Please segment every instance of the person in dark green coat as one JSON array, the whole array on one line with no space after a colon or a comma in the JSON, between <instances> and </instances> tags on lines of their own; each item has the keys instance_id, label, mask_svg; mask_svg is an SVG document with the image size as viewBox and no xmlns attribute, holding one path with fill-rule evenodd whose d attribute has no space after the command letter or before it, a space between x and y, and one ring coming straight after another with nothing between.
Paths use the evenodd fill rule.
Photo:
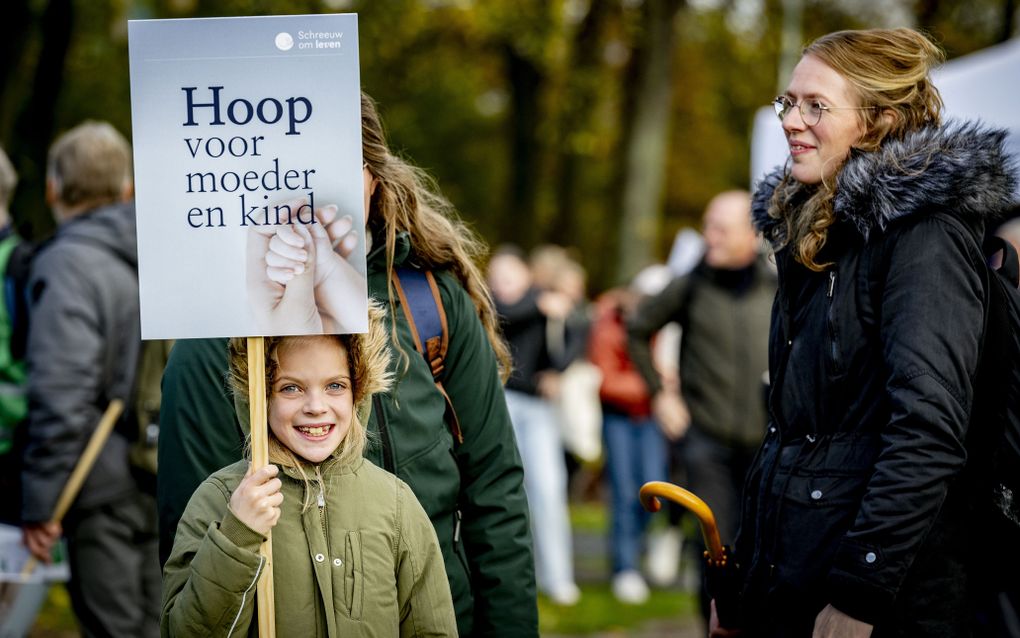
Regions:
<instances>
[{"instance_id":1,"label":"person in dark green coat","mask_svg":"<svg viewBox=\"0 0 1020 638\"><path fill-rule=\"evenodd\" d=\"M394 389L375 397L367 427L369 439L364 456L407 483L431 519L441 547L461 635L536 636L538 628L533 556L521 462L505 403L501 374L509 369L508 349L500 337L491 299L475 262L485 248L453 214L449 202L429 189L422 173L389 152L373 101L362 96L362 134L366 181L367 237L373 245L368 254L368 288L370 296L388 306L386 325L391 338ZM166 557L185 505L198 485L212 472L241 458L244 436L224 381L227 368L226 340L178 340L163 379L158 488L162 555ZM444 418L446 403L425 360L415 351L413 337L396 294L390 291L390 274L397 267L425 268L434 272L448 325L449 345L441 380L458 417L464 441L457 442Z\"/></svg>"}]
</instances>

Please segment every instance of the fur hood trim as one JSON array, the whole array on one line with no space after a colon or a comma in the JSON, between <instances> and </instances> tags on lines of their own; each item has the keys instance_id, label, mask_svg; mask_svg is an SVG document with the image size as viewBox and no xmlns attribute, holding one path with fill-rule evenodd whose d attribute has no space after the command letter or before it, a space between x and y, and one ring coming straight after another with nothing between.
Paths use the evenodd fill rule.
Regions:
<instances>
[{"instance_id":1,"label":"fur hood trim","mask_svg":"<svg viewBox=\"0 0 1020 638\"><path fill-rule=\"evenodd\" d=\"M952 121L941 127L930 127L908 134L903 140L890 140L875 152L854 151L838 175L834 208L837 219L849 221L866 240L873 231L883 231L895 220L917 214L949 211L967 219L988 219L996 217L1012 205L1017 183L1016 160L1005 149L1006 130L989 128L981 123ZM752 209L755 224L770 241L783 243L786 223L767 214L773 193L789 170L787 165L776 168L756 186Z\"/></svg>"}]
</instances>

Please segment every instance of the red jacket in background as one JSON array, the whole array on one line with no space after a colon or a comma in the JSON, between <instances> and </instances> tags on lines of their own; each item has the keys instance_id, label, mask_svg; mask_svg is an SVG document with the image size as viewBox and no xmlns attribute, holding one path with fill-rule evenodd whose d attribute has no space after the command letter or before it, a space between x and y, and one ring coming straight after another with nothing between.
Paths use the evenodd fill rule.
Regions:
<instances>
[{"instance_id":1,"label":"red jacket in background","mask_svg":"<svg viewBox=\"0 0 1020 638\"><path fill-rule=\"evenodd\" d=\"M647 385L630 359L627 346L627 332L623 317L623 302L628 292L621 290L611 290L600 296L596 303L596 317L591 328L588 353L590 360L602 372L603 378L600 388L600 399L604 409L625 414L633 418L646 418L651 415L651 399Z\"/></svg>"}]
</instances>

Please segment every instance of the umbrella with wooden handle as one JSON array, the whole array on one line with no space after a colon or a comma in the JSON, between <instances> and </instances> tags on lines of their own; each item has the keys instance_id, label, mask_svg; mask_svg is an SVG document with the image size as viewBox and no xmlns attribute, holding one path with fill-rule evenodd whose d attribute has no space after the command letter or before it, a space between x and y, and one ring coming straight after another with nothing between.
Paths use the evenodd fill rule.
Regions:
<instances>
[{"instance_id":1,"label":"umbrella with wooden handle","mask_svg":"<svg viewBox=\"0 0 1020 638\"><path fill-rule=\"evenodd\" d=\"M60 494L50 522L60 523L76 498L98 455L113 429L124 408L124 402L119 399L114 399L109 404ZM30 577L37 564L35 557L30 556L23 568L21 574L22 580Z\"/></svg>"},{"instance_id":2,"label":"umbrella with wooden handle","mask_svg":"<svg viewBox=\"0 0 1020 638\"><path fill-rule=\"evenodd\" d=\"M642 486L639 492L640 501L647 511L656 512L661 508L659 497L675 502L692 512L699 521L706 548L704 556L706 567L705 571L706 589L715 602L720 625L726 627L738 626L738 604L740 581L739 566L732 560L730 548L722 543L713 512L705 502L690 491L666 482L652 481Z\"/></svg>"}]
</instances>

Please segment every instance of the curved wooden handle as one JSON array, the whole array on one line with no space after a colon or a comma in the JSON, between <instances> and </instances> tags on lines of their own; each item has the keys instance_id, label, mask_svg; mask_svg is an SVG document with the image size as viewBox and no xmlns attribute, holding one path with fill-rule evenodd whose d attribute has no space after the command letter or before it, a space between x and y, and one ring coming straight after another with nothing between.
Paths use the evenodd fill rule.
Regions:
<instances>
[{"instance_id":1,"label":"curved wooden handle","mask_svg":"<svg viewBox=\"0 0 1020 638\"><path fill-rule=\"evenodd\" d=\"M724 564L726 560L726 552L723 547L714 515L712 511L706 503L690 491L670 483L657 481L647 483L640 488L639 497L644 508L652 513L661 510L661 504L657 497L665 498L684 507L693 513L699 521L710 559L719 564Z\"/></svg>"}]
</instances>

